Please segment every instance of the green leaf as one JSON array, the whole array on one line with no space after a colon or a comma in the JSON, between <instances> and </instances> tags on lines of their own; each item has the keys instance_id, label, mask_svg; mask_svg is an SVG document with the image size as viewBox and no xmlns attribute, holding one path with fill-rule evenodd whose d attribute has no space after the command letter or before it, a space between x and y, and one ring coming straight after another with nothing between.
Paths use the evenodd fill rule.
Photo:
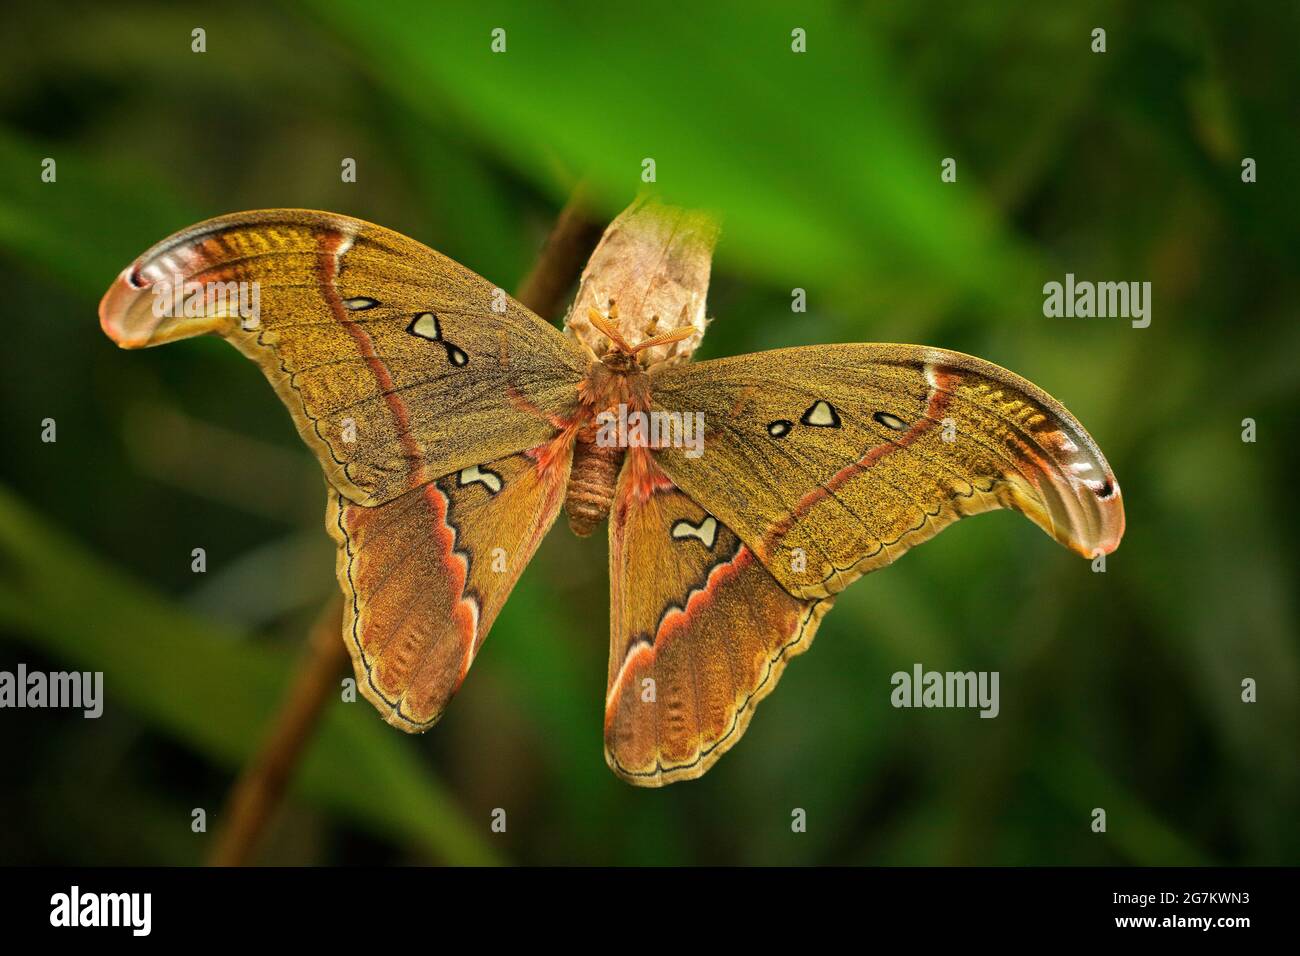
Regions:
<instances>
[{"instance_id":1,"label":"green leaf","mask_svg":"<svg viewBox=\"0 0 1300 956\"><path fill-rule=\"evenodd\" d=\"M99 297L122 268L144 249L125 246L131 237L104 225L130 222L144 234L160 239L199 217L193 206L177 198L153 177L118 170L80 150L72 151L23 139L0 129L0 177L6 182L6 194L0 198L0 247L15 257L36 264L84 294ZM56 181L42 182L42 161L53 158Z\"/></svg>"},{"instance_id":2,"label":"green leaf","mask_svg":"<svg viewBox=\"0 0 1300 956\"><path fill-rule=\"evenodd\" d=\"M800 284L822 283L843 291L881 277L1003 299L1010 277L1019 270L1013 244L975 193L940 180L940 163L946 154L915 118L920 113L892 80L891 69L865 32L821 9L799 10L796 24L807 31L808 53L791 52L791 15L762 5L702 4L689 9L645 7L632 23L624 11L606 4L581 5L560 18L548 5L529 2L455 7L406 2L370 6L339 0L314 0L323 20L362 51L363 61L382 84L414 113L441 127L464 123L532 180L562 199L576 177L586 178L614 213L642 184L643 160L656 161L656 185L671 202L720 211L726 232L718 254ZM506 52L492 53L492 31L505 29Z\"/></svg>"},{"instance_id":3,"label":"green leaf","mask_svg":"<svg viewBox=\"0 0 1300 956\"><path fill-rule=\"evenodd\" d=\"M104 672L106 708L124 706L219 764L236 769L254 752L288 682L294 655L239 640L239 636L190 617L95 558L27 509L7 490L0 491L0 623L74 668ZM499 856L477 835L433 774L418 761L411 741L384 725L367 703L337 703L328 708L296 776L294 791L302 798L349 817L375 833L405 844L413 842L443 862L470 865L497 864Z\"/></svg>"}]
</instances>

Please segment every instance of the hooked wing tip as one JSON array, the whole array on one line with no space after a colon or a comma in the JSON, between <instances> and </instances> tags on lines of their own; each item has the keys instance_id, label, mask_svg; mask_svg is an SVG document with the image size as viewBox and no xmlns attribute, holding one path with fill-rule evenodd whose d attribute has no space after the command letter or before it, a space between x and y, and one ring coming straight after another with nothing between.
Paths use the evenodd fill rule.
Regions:
<instances>
[{"instance_id":1,"label":"hooked wing tip","mask_svg":"<svg viewBox=\"0 0 1300 956\"><path fill-rule=\"evenodd\" d=\"M1062 544L1081 556L1090 560L1115 551L1121 542L1126 526L1125 512L1119 487L1113 476L1108 473L1104 480L1072 483L1068 489L1051 489L1058 493L1045 495L1047 508L1041 511L1033 507L1022 509Z\"/></svg>"},{"instance_id":2,"label":"hooked wing tip","mask_svg":"<svg viewBox=\"0 0 1300 956\"><path fill-rule=\"evenodd\" d=\"M1118 548L1126 527L1126 518L1119 486L1112 475L1108 477L1100 489L1093 489L1096 496L1095 523L1095 532L1085 557L1093 558L1100 554L1110 554Z\"/></svg>"},{"instance_id":3,"label":"hooked wing tip","mask_svg":"<svg viewBox=\"0 0 1300 956\"><path fill-rule=\"evenodd\" d=\"M153 283L143 277L134 263L124 269L114 281L101 299L98 310L101 328L110 339L122 348L139 348L147 346L161 318L153 315L151 305L145 298L145 293Z\"/></svg>"},{"instance_id":4,"label":"hooked wing tip","mask_svg":"<svg viewBox=\"0 0 1300 956\"><path fill-rule=\"evenodd\" d=\"M197 312L190 312L190 302L183 299L178 302L175 290L180 289L183 295L189 295L185 283L191 276L181 274L169 281L147 254L119 273L102 298L99 307L100 326L107 337L120 347L130 349L150 347L214 331L221 332L229 327L230 318L224 309L209 311L201 301ZM192 264L202 265L202 260L191 253Z\"/></svg>"},{"instance_id":5,"label":"hooked wing tip","mask_svg":"<svg viewBox=\"0 0 1300 956\"><path fill-rule=\"evenodd\" d=\"M1090 560L1117 550L1125 530L1125 511L1118 481L1095 442L1068 412L1058 405L1052 412L1056 422L1055 427L1036 436L1015 440L1014 464L1001 475L1012 496L1002 504L1019 510L1065 547Z\"/></svg>"}]
</instances>

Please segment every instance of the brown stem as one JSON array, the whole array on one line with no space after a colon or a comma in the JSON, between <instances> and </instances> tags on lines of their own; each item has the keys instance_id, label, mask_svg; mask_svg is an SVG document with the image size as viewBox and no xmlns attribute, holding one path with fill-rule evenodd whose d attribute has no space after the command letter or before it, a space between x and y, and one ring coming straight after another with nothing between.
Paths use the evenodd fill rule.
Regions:
<instances>
[{"instance_id":1,"label":"brown stem","mask_svg":"<svg viewBox=\"0 0 1300 956\"><path fill-rule=\"evenodd\" d=\"M332 693L338 691L340 676L350 671L349 657L342 635L342 600L335 598L313 626L306 653L264 741L244 768L227 798L209 864L219 866L243 866L253 858L280 803ZM543 317L555 318L569 288L574 284L601 235L601 227L589 219L581 186L566 205L531 271L521 285L516 299Z\"/></svg>"},{"instance_id":2,"label":"brown stem","mask_svg":"<svg viewBox=\"0 0 1300 956\"><path fill-rule=\"evenodd\" d=\"M251 861L296 769L318 721L332 694L340 689L340 678L350 670L346 645L342 639L342 599L334 599L313 625L304 657L269 731L257 752L244 767L228 798L209 864L217 866L241 866Z\"/></svg>"},{"instance_id":3,"label":"brown stem","mask_svg":"<svg viewBox=\"0 0 1300 956\"><path fill-rule=\"evenodd\" d=\"M533 267L520 285L516 297L524 305L544 318L554 321L567 295L602 236L603 227L592 218L585 188L579 185L560 214Z\"/></svg>"}]
</instances>

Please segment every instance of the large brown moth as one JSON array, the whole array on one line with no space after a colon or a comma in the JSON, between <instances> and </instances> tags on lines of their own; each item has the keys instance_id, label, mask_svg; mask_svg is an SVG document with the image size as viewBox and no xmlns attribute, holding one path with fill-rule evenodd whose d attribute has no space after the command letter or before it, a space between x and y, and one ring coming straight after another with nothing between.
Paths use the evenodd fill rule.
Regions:
<instances>
[{"instance_id":1,"label":"large brown moth","mask_svg":"<svg viewBox=\"0 0 1300 956\"><path fill-rule=\"evenodd\" d=\"M263 369L324 469L328 492L326 525L338 546L337 575L346 600L344 632L361 689L389 723L411 733L432 727L464 679L509 592L563 506L579 535L609 519L611 618L604 753L615 774L636 785L654 786L700 776L743 735L757 703L772 690L789 658L804 651L839 591L961 517L1002 507L1020 511L1062 544L1089 558L1116 549L1125 526L1119 486L1093 439L1064 407L1031 383L987 361L938 348L885 344L809 345L696 363L684 361L703 321L665 329L627 305L588 310L580 334L566 335L457 263L396 232L342 215L303 210L267 210L219 217L179 232L145 252L112 283L99 308L103 331L124 348L146 347L206 333L220 334ZM252 316L210 294L243 283L256 287L261 308ZM686 416L702 416L702 445L678 442Z\"/></svg>"}]
</instances>

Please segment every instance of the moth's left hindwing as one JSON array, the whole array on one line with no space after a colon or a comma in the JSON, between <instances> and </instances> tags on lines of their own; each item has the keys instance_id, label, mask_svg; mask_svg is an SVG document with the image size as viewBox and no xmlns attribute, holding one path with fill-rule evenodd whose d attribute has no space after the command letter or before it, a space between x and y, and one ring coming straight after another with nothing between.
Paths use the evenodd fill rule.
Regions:
<instances>
[{"instance_id":1,"label":"moth's left hindwing","mask_svg":"<svg viewBox=\"0 0 1300 956\"><path fill-rule=\"evenodd\" d=\"M423 731L434 724L464 679L493 622L522 571L553 522L563 501L571 457L561 457L542 469L529 454L520 454L442 477L378 507L357 506L331 488L325 524L338 545L337 574L345 599L344 636L352 655L361 690L391 724L407 731Z\"/></svg>"},{"instance_id":2,"label":"moth's left hindwing","mask_svg":"<svg viewBox=\"0 0 1300 956\"><path fill-rule=\"evenodd\" d=\"M774 688L788 659L807 649L832 599L799 600L785 591L734 533L685 494L663 481L646 495L625 468L610 517L611 639L605 723L606 762L619 777L638 786L656 786L700 776L743 735L758 702Z\"/></svg>"},{"instance_id":3,"label":"moth's left hindwing","mask_svg":"<svg viewBox=\"0 0 1300 956\"><path fill-rule=\"evenodd\" d=\"M657 463L675 484L733 529L790 593L807 599L832 595L863 574L882 567L959 518L997 508L1019 510L1064 545L1089 558L1117 547L1125 525L1118 483L1093 439L1065 408L1032 383L991 363L955 352L910 345L855 344L790 348L652 371L652 399L655 410L704 414L704 441L701 455L674 446L656 452Z\"/></svg>"}]
</instances>

